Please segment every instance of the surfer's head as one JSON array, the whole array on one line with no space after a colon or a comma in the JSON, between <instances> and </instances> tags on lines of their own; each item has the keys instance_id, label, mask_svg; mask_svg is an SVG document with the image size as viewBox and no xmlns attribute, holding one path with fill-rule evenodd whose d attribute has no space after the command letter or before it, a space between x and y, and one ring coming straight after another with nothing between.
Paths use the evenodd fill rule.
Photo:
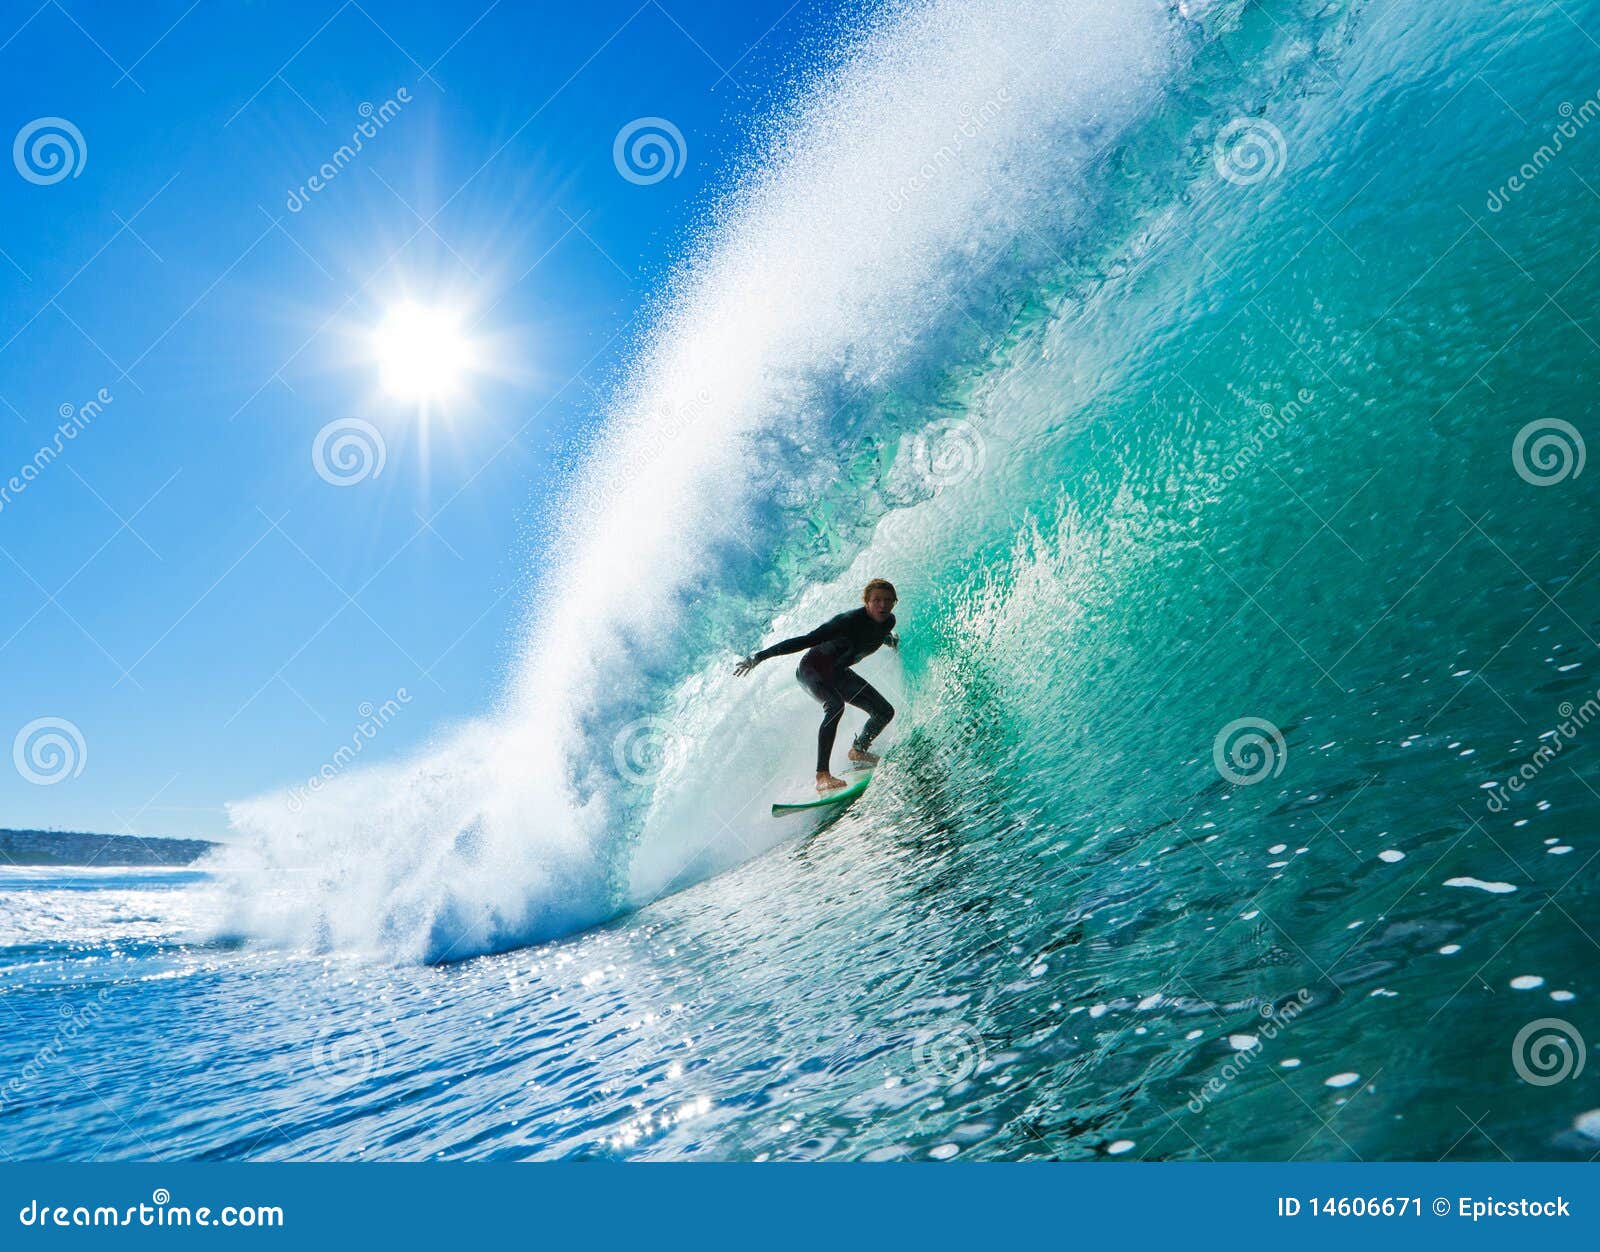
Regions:
<instances>
[{"instance_id":1,"label":"surfer's head","mask_svg":"<svg viewBox=\"0 0 1600 1252\"><path fill-rule=\"evenodd\" d=\"M883 622L890 618L898 597L893 584L883 579L873 579L867 583L864 589L862 599L867 612L876 621Z\"/></svg>"}]
</instances>

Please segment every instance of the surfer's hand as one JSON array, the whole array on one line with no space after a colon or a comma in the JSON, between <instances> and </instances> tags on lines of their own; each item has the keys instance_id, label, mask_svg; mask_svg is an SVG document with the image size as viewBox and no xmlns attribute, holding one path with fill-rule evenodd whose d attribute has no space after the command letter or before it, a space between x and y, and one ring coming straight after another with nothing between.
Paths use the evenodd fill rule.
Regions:
<instances>
[{"instance_id":1,"label":"surfer's hand","mask_svg":"<svg viewBox=\"0 0 1600 1252\"><path fill-rule=\"evenodd\" d=\"M760 662L753 657L746 657L739 661L734 670L735 677L743 677L755 668Z\"/></svg>"},{"instance_id":2,"label":"surfer's hand","mask_svg":"<svg viewBox=\"0 0 1600 1252\"><path fill-rule=\"evenodd\" d=\"M885 642L893 649L898 650L899 642L897 633L891 632L885 638Z\"/></svg>"}]
</instances>

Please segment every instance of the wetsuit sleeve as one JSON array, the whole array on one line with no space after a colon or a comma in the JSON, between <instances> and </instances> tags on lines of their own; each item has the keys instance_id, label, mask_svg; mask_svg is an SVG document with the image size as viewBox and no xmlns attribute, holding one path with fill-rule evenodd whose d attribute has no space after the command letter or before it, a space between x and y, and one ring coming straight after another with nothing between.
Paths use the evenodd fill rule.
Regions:
<instances>
[{"instance_id":1,"label":"wetsuit sleeve","mask_svg":"<svg viewBox=\"0 0 1600 1252\"><path fill-rule=\"evenodd\" d=\"M845 614L830 620L808 634L784 640L754 654L752 659L760 661L807 650L829 640L843 636L846 632Z\"/></svg>"}]
</instances>

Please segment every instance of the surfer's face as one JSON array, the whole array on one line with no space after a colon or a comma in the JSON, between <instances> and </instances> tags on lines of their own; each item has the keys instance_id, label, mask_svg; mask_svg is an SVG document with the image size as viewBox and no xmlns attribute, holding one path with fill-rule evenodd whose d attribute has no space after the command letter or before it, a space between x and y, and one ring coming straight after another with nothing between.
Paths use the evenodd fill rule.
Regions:
<instances>
[{"instance_id":1,"label":"surfer's face","mask_svg":"<svg viewBox=\"0 0 1600 1252\"><path fill-rule=\"evenodd\" d=\"M881 622L888 620L892 613L896 601L889 593L876 589L865 601L865 608L871 618L876 621Z\"/></svg>"}]
</instances>

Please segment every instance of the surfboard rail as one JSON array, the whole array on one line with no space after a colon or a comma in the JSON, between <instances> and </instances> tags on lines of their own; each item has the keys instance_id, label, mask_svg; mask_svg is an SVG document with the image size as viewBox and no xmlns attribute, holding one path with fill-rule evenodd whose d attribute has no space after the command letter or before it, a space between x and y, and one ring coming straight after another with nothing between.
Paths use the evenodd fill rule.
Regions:
<instances>
[{"instance_id":1,"label":"surfboard rail","mask_svg":"<svg viewBox=\"0 0 1600 1252\"><path fill-rule=\"evenodd\" d=\"M867 770L857 779L846 786L824 794L820 794L809 800L790 803L774 803L771 807L771 814L775 817L792 813L827 808L853 800L863 793L872 778L872 771Z\"/></svg>"}]
</instances>

